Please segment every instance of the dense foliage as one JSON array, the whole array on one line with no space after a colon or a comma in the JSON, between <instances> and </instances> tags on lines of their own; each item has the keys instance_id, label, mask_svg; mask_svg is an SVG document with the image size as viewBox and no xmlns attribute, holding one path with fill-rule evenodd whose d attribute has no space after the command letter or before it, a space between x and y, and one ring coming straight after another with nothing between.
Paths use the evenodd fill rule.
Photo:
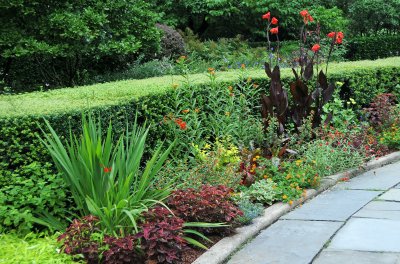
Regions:
<instances>
[{"instance_id":1,"label":"dense foliage","mask_svg":"<svg viewBox=\"0 0 400 264\"><path fill-rule=\"evenodd\" d=\"M155 26L155 16L146 1L72 1L12 1L4 2L0 8L0 22L2 26L0 33L0 49L2 69L2 80L5 85L22 89L26 86L34 87L41 86L45 88L56 86L73 86L82 83L92 72L104 72L122 68L140 53L150 56L157 51L160 35Z\"/></svg>"},{"instance_id":2,"label":"dense foliage","mask_svg":"<svg viewBox=\"0 0 400 264\"><path fill-rule=\"evenodd\" d=\"M55 167L49 163L51 159L48 152L42 145L36 135L40 131L35 122L43 123L42 116L27 116L12 118L1 118L0 123L0 158L2 165L0 172L0 190L2 202L0 204L0 221L2 230L17 229L28 230L32 228L31 216L35 212L45 209L62 220L65 214L64 208L69 207L66 189L58 187L63 186L62 180L55 171ZM158 125L175 105L175 90L163 93L141 97L140 101L134 100L128 103L122 103L116 106L108 106L93 108L94 114L102 118L101 124L108 124L111 120L116 134L122 134L126 127L126 120L134 120L136 111L139 117L138 122L142 124L146 118L151 123L156 124L147 137L149 146L155 146L158 138L164 138L169 134L172 142L170 127ZM378 94L384 92L400 93L398 69L394 67L377 67L367 68L360 67L339 74L332 70L329 75L333 81L340 81L346 84L351 92L351 96L361 106L366 106ZM211 112L213 117L230 123L233 119L226 115L226 110L211 109L207 107L209 99L218 97L218 93L210 97L216 89L209 85L194 85L179 92L180 98L186 105L181 110L189 109L191 114L196 114L196 107L200 110L202 127L206 127L209 133L213 133L213 127L222 124L209 118ZM69 138L67 127L71 127L74 133L80 132L81 113L73 111L64 112L49 114L45 117L61 137ZM175 123L175 127L182 133L183 138L189 132L199 136L213 136L204 134L202 129L193 131L192 126L194 115L189 115L179 112L184 122L188 122L188 130L182 132ZM218 86L225 87L226 95L230 98L229 86L238 91L243 84L233 79L226 83L218 82ZM250 83L268 86L267 78L253 78ZM254 134L254 130L244 130L243 135L249 132L248 137ZM242 119L234 119L240 122L236 126L244 128ZM215 180L223 185L225 176ZM282 82L288 84L291 80L285 76ZM193 97L197 98L195 107L191 106ZM20 186L21 189L14 189L9 186ZM237 182L236 178L227 179L232 182ZM239 101L240 97L235 96L231 98ZM31 186L44 186L44 188L35 188ZM259 100L255 97L254 105ZM239 108L234 110L241 114ZM211 175L208 172L201 175ZM228 126L225 131L230 131ZM216 77L218 81L218 71Z\"/></svg>"},{"instance_id":3,"label":"dense foliage","mask_svg":"<svg viewBox=\"0 0 400 264\"><path fill-rule=\"evenodd\" d=\"M388 35L381 34L379 35L368 36L356 37L352 38L348 43L348 50L345 57L351 60L374 59L383 58L389 56L398 56L400 53L400 48L398 44L400 41L400 34Z\"/></svg>"}]
</instances>

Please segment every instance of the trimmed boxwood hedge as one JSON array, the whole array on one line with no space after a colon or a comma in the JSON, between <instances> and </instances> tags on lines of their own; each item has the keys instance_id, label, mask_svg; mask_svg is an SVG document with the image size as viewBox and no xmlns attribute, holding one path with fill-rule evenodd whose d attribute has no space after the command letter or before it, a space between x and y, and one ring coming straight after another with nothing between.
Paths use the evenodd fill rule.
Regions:
<instances>
[{"instance_id":1,"label":"trimmed boxwood hedge","mask_svg":"<svg viewBox=\"0 0 400 264\"><path fill-rule=\"evenodd\" d=\"M351 60L356 60L375 59L391 57L400 55L400 33L395 35L382 35L370 36L356 37L351 39L348 43L348 51L346 57Z\"/></svg>"},{"instance_id":2,"label":"trimmed boxwood hedge","mask_svg":"<svg viewBox=\"0 0 400 264\"><path fill-rule=\"evenodd\" d=\"M111 120L116 133L122 132L125 128L126 120L133 120L137 111L140 123L146 120L153 126L148 139L149 151L158 141L166 138L168 133L160 123L168 112L168 106L173 105L173 89L171 85L171 77L163 77L137 81L128 81L104 84L88 87L82 87L39 93L34 93L11 96L0 96L0 232L12 229L27 231L32 229L32 225L29 219L33 212L45 209L57 217L63 218L66 210L73 210L65 185L57 174L46 150L40 143L36 135L40 131L37 124L43 124L43 118L47 118L60 135L68 136L69 128L76 132L80 129L81 110L89 110L100 116L103 124L107 124ZM384 60L333 64L328 73L331 80L347 83L353 92L353 98L361 104L367 104L376 94L384 92L392 92L400 95L400 58L392 58ZM206 106L208 102L208 95L210 87L207 83L207 77L200 75L192 75L193 87L182 94L186 98L203 98L199 102ZM216 74L222 88L233 85L238 81L238 72L228 72ZM247 72L253 82L268 88L268 81L263 70ZM285 84L289 83L292 79L289 69L285 69L282 74ZM97 92L88 102L85 96L92 92ZM15 108L8 107L10 112L6 112L7 99ZM172 82L177 82L176 76ZM86 106L81 103L87 101ZM57 105L60 101L64 105ZM133 86L139 90L134 91ZM120 95L113 98L109 96Z\"/></svg>"}]
</instances>

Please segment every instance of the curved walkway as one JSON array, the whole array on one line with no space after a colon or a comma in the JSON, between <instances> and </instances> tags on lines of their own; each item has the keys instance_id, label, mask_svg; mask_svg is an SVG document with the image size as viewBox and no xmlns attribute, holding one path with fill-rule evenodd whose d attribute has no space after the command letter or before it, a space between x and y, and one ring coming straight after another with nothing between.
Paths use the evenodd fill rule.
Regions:
<instances>
[{"instance_id":1,"label":"curved walkway","mask_svg":"<svg viewBox=\"0 0 400 264\"><path fill-rule=\"evenodd\" d=\"M373 264L400 263L400 161L365 173L346 182L341 183L280 218L277 222L261 232L258 236L247 244L239 251L231 257L227 264L266 264L270 263L295 264L309 263L326 264L341 264L352 263Z\"/></svg>"}]
</instances>

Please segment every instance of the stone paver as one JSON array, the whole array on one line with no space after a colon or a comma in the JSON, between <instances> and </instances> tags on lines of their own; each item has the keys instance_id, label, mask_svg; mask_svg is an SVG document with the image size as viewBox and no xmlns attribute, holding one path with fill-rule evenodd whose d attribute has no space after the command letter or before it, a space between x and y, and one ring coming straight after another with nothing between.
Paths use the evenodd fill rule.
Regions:
<instances>
[{"instance_id":1,"label":"stone paver","mask_svg":"<svg viewBox=\"0 0 400 264\"><path fill-rule=\"evenodd\" d=\"M353 217L364 218L386 219L392 220L396 220L400 221L400 203L395 202L379 201L372 201L363 208L353 215Z\"/></svg>"},{"instance_id":2,"label":"stone paver","mask_svg":"<svg viewBox=\"0 0 400 264\"><path fill-rule=\"evenodd\" d=\"M319 221L280 220L259 234L257 237L236 254L227 264L244 264L242 263L260 264L277 263L275 264L297 263L295 264L309 263L320 250L325 242L339 229L342 223L338 222Z\"/></svg>"},{"instance_id":3,"label":"stone paver","mask_svg":"<svg viewBox=\"0 0 400 264\"><path fill-rule=\"evenodd\" d=\"M344 221L366 204L382 192L380 191L347 190L333 190L331 191L326 191L301 207L282 217L282 219L291 219L314 220L341 221Z\"/></svg>"},{"instance_id":4,"label":"stone paver","mask_svg":"<svg viewBox=\"0 0 400 264\"><path fill-rule=\"evenodd\" d=\"M391 189L378 198L379 200L394 201L400 202L400 189Z\"/></svg>"},{"instance_id":5,"label":"stone paver","mask_svg":"<svg viewBox=\"0 0 400 264\"><path fill-rule=\"evenodd\" d=\"M355 251L338 251L324 250L312 264L358 264L356 263L365 264L400 264L400 254L398 253L371 252Z\"/></svg>"},{"instance_id":6,"label":"stone paver","mask_svg":"<svg viewBox=\"0 0 400 264\"><path fill-rule=\"evenodd\" d=\"M351 264L355 263L370 264L400 264L400 161L365 173L344 183L340 183L330 190L325 192L298 208L280 218L280 220L263 231L252 241L246 245L229 260L228 264L249 264L288 263L298 264L305 263L328 264Z\"/></svg>"},{"instance_id":7,"label":"stone paver","mask_svg":"<svg viewBox=\"0 0 400 264\"><path fill-rule=\"evenodd\" d=\"M331 250L352 250L365 251L388 252L400 252L400 221L396 221L384 219L353 218L352 218L346 224L334 237L328 247Z\"/></svg>"},{"instance_id":8,"label":"stone paver","mask_svg":"<svg viewBox=\"0 0 400 264\"><path fill-rule=\"evenodd\" d=\"M369 189L374 190L386 190L394 186L400 182L400 163L398 162L393 164L389 165L373 170L364 173L350 180L352 181L339 184L332 189L361 189L365 190Z\"/></svg>"}]
</instances>

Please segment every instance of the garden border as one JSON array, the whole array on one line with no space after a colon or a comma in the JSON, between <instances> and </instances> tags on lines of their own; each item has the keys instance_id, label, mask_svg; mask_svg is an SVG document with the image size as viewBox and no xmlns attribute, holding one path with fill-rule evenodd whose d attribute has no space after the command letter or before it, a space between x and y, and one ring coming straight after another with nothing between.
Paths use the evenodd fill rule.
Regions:
<instances>
[{"instance_id":1,"label":"garden border","mask_svg":"<svg viewBox=\"0 0 400 264\"><path fill-rule=\"evenodd\" d=\"M368 162L356 169L351 169L344 172L322 178L320 187L317 189L308 189L304 198L294 201L292 206L286 203L279 202L265 209L263 215L253 220L251 225L240 227L236 229L236 234L222 239L194 261L193 264L219 264L223 263L245 243L256 236L261 231L274 223L282 216L306 201L311 199L335 185L344 177L352 178L357 176L364 172L384 166L400 160L400 151L398 151L387 155L378 159L375 159Z\"/></svg>"}]
</instances>

